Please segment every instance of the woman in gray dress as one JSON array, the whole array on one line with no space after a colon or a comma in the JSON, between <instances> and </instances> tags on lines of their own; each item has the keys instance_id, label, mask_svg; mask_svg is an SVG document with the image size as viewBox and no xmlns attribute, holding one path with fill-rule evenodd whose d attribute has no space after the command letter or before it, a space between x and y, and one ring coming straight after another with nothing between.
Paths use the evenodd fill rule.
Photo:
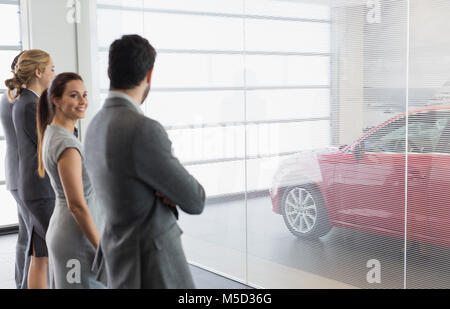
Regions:
<instances>
[{"instance_id":1,"label":"woman in gray dress","mask_svg":"<svg viewBox=\"0 0 450 309\"><path fill-rule=\"evenodd\" d=\"M96 212L94 191L84 165L84 157L81 144L74 134L75 126L78 120L84 117L88 105L86 88L80 76L74 73L62 73L55 78L39 100L37 111L39 173L42 178L47 172L56 195L55 209L51 218L46 236L49 255L49 270L50 288L104 288L103 284L98 281L91 269L98 244L102 227L100 214Z\"/></svg>"}]
</instances>

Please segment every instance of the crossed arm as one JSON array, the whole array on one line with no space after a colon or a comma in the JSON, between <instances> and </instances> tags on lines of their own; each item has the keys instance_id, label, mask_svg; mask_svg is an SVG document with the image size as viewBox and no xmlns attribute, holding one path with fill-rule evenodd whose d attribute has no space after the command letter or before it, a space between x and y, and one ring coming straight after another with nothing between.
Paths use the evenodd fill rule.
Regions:
<instances>
[{"instance_id":1,"label":"crossed arm","mask_svg":"<svg viewBox=\"0 0 450 309\"><path fill-rule=\"evenodd\" d=\"M137 175L145 182L156 191L157 196L163 199L166 204L174 206L177 205L185 212L191 214L199 214L204 210L205 192L201 185L184 167L172 153L172 145L165 130L158 122L145 118L138 124L138 128L133 145L133 158Z\"/></svg>"}]
</instances>

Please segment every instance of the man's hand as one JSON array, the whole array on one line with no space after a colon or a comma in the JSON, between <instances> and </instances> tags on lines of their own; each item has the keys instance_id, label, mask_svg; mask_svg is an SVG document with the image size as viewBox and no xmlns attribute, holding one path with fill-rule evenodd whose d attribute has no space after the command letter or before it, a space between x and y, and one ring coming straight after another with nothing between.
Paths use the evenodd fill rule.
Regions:
<instances>
[{"instance_id":1,"label":"man's hand","mask_svg":"<svg viewBox=\"0 0 450 309\"><path fill-rule=\"evenodd\" d=\"M176 207L176 204L168 199L159 192L156 192L156 196L162 199L164 203L165 204L169 206Z\"/></svg>"}]
</instances>

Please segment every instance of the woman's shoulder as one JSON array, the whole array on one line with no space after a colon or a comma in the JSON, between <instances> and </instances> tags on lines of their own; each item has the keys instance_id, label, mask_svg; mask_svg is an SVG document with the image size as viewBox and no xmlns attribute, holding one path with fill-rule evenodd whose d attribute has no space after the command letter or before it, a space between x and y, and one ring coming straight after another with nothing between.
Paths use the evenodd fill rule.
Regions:
<instances>
[{"instance_id":1,"label":"woman's shoulder","mask_svg":"<svg viewBox=\"0 0 450 309\"><path fill-rule=\"evenodd\" d=\"M66 129L58 126L53 126L49 125L46 129L45 135L46 143L45 143L50 152L54 152L58 157L58 153L59 153L67 148L77 148L81 152L81 144L79 140L72 134Z\"/></svg>"},{"instance_id":2,"label":"woman's shoulder","mask_svg":"<svg viewBox=\"0 0 450 309\"><path fill-rule=\"evenodd\" d=\"M30 90L23 88L22 90L21 88L20 94L17 100L17 101L24 102L37 102L39 98L35 93Z\"/></svg>"},{"instance_id":3,"label":"woman's shoulder","mask_svg":"<svg viewBox=\"0 0 450 309\"><path fill-rule=\"evenodd\" d=\"M80 143L76 136L68 130L60 126L48 125L45 134L47 135L55 142L67 142L71 143L80 144Z\"/></svg>"},{"instance_id":4,"label":"woman's shoulder","mask_svg":"<svg viewBox=\"0 0 450 309\"><path fill-rule=\"evenodd\" d=\"M15 108L19 107L19 109L25 109L31 107L36 108L36 102L37 104L39 98L33 93L32 92L25 89L23 89L20 95L14 103Z\"/></svg>"}]
</instances>

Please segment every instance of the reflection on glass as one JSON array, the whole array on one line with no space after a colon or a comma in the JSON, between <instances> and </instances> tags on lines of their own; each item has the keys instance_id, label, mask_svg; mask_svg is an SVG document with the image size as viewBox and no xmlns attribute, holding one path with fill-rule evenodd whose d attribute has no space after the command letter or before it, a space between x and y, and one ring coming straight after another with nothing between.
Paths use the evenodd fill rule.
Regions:
<instances>
[{"instance_id":1,"label":"reflection on glass","mask_svg":"<svg viewBox=\"0 0 450 309\"><path fill-rule=\"evenodd\" d=\"M266 55L250 55L246 57L247 77L247 86L251 87L292 86L302 87L315 86L329 87L330 81L329 77L330 67L330 61L329 57L308 56L288 56Z\"/></svg>"},{"instance_id":2,"label":"reflection on glass","mask_svg":"<svg viewBox=\"0 0 450 309\"><path fill-rule=\"evenodd\" d=\"M329 53L330 49L330 24L325 22L299 22L271 20L250 19L246 21L246 48L251 51L266 51L297 52L325 53ZM286 37L294 38L288 41Z\"/></svg>"},{"instance_id":3,"label":"reflection on glass","mask_svg":"<svg viewBox=\"0 0 450 309\"><path fill-rule=\"evenodd\" d=\"M174 128L189 126L219 125L232 124L236 122L244 122L244 116L242 111L242 107L244 103L244 91L181 91L177 92L161 91L151 91L144 105L148 116L159 120L165 126L176 127ZM167 113L167 109L176 110L178 113Z\"/></svg>"},{"instance_id":4,"label":"reflection on glass","mask_svg":"<svg viewBox=\"0 0 450 309\"><path fill-rule=\"evenodd\" d=\"M99 9L97 14L98 32L98 46L103 47L108 47L111 43L122 35L127 34L137 34L142 35L143 31L142 27L143 23L143 16L142 12L104 9Z\"/></svg>"},{"instance_id":5,"label":"reflection on glass","mask_svg":"<svg viewBox=\"0 0 450 309\"><path fill-rule=\"evenodd\" d=\"M154 69L155 75L151 85L155 88L162 87L184 88L195 87L207 88L212 87L243 87L243 55L222 55L188 54L181 53L173 54L160 53L157 58Z\"/></svg>"},{"instance_id":6,"label":"reflection on glass","mask_svg":"<svg viewBox=\"0 0 450 309\"><path fill-rule=\"evenodd\" d=\"M160 49L180 49L203 50L229 50L239 51L243 49L243 27L242 18L194 15L172 14L152 13L145 13L145 36ZM163 31L158 29L164 29Z\"/></svg>"}]
</instances>

